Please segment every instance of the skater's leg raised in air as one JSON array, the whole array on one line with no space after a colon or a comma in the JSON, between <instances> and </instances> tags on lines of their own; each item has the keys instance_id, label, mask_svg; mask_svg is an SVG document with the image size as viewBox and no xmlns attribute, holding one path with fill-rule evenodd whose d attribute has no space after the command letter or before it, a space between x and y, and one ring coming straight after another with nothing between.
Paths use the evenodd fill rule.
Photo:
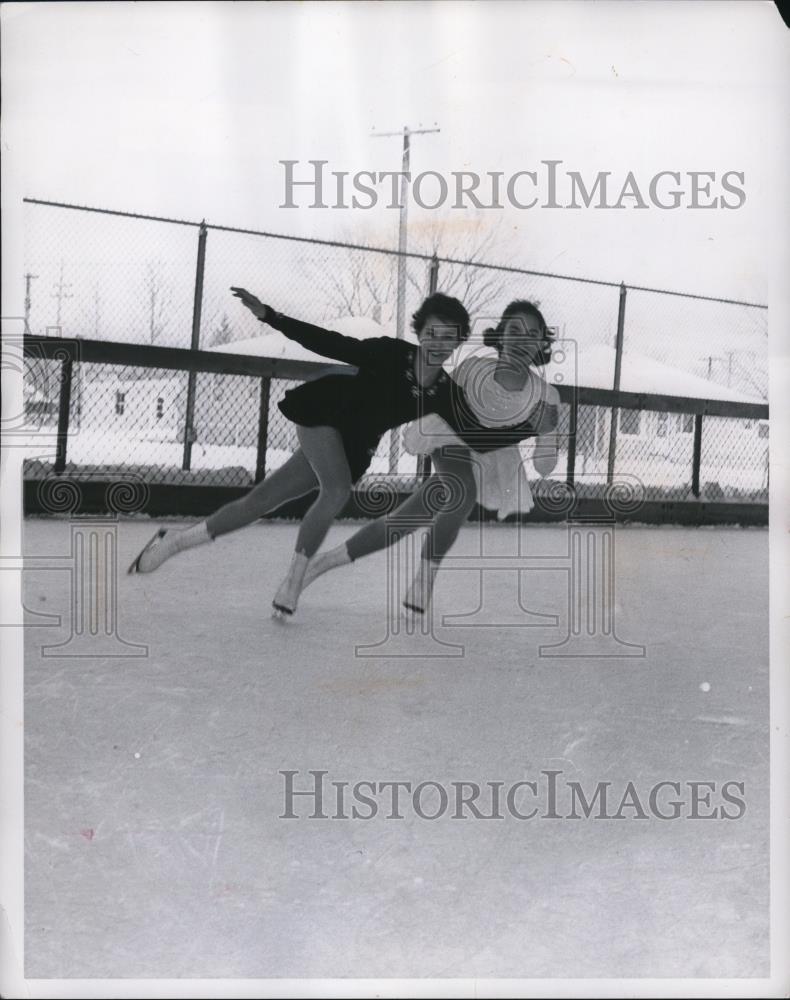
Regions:
<instances>
[{"instance_id":1,"label":"skater's leg raised in air","mask_svg":"<svg viewBox=\"0 0 790 1000\"><path fill-rule=\"evenodd\" d=\"M246 495L221 507L206 520L207 528L212 538L237 530L274 511L284 504L305 495L317 487L317 479L311 465L300 448L281 466L269 474Z\"/></svg>"},{"instance_id":2,"label":"skater's leg raised in air","mask_svg":"<svg viewBox=\"0 0 790 1000\"><path fill-rule=\"evenodd\" d=\"M290 500L296 499L316 488L317 479L310 464L300 450L254 487L244 496L223 506L206 519L184 529L160 529L130 566L129 572L150 573L176 554L248 525L266 514L270 513Z\"/></svg>"}]
</instances>

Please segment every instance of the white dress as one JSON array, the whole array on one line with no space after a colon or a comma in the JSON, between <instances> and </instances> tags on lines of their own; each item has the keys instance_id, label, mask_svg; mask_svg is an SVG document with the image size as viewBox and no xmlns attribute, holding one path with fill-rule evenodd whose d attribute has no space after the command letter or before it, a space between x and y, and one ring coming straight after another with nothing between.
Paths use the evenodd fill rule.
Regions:
<instances>
[{"instance_id":1,"label":"white dress","mask_svg":"<svg viewBox=\"0 0 790 1000\"><path fill-rule=\"evenodd\" d=\"M494 378L498 362L497 358L476 356L465 360L452 373L453 378L463 390L471 410L484 427L511 426L526 420L548 391L548 385L531 371L523 390L511 391L503 388ZM479 501L482 506L496 513L500 520L514 513L527 513L533 508L534 502L524 468L524 461L518 445L510 445L484 453L472 452ZM441 417L433 413L406 425L403 438L405 451L415 455L428 454L444 445L465 445Z\"/></svg>"}]
</instances>

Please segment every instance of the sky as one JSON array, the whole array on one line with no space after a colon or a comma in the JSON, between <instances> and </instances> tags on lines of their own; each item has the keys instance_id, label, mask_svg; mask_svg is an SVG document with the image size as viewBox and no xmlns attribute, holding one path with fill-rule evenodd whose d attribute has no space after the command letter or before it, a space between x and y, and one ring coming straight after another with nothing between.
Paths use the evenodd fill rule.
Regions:
<instances>
[{"instance_id":1,"label":"sky","mask_svg":"<svg viewBox=\"0 0 790 1000\"><path fill-rule=\"evenodd\" d=\"M398 210L280 208L284 198L283 160L329 160L328 170L396 170L400 164L400 139L372 138L371 132L439 124L440 133L413 137L412 171L505 171L540 169L541 160L554 159L592 181L599 170L623 179L630 169L644 186L659 170L744 172L746 201L738 210L535 209L492 212L410 208L410 246L419 247L440 220L462 233L467 225L498 226L494 263L764 302L767 296L766 247L772 237L771 184L787 143L780 102L787 73L785 31L772 3L493 3L123 3L5 4L2 43L4 171L14 197L24 196L329 238L346 237L396 247Z\"/></svg>"}]
</instances>

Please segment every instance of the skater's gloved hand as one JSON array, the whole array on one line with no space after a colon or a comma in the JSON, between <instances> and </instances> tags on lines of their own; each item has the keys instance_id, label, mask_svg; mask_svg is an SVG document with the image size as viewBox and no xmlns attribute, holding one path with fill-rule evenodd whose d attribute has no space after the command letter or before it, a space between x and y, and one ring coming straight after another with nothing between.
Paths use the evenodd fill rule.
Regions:
<instances>
[{"instance_id":1,"label":"skater's gloved hand","mask_svg":"<svg viewBox=\"0 0 790 1000\"><path fill-rule=\"evenodd\" d=\"M231 286L231 290L234 296L238 298L258 319L265 322L271 310L255 296L243 288Z\"/></svg>"}]
</instances>

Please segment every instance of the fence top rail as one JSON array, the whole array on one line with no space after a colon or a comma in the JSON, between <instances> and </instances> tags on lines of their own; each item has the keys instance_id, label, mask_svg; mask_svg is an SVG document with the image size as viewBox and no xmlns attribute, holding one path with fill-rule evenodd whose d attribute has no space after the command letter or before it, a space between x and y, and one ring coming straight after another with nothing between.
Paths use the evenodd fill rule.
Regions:
<instances>
[{"instance_id":1,"label":"fence top rail","mask_svg":"<svg viewBox=\"0 0 790 1000\"><path fill-rule=\"evenodd\" d=\"M518 267L416 252L355 244L350 242L292 235L206 222L181 219L25 197L23 203L91 213L163 223L267 238L382 254L390 256L400 256L426 261L434 260L451 265L477 268L613 288L625 287L634 291L647 292L701 301L708 301L767 310L766 304L645 286L628 285L624 283L527 269Z\"/></svg>"},{"instance_id":2,"label":"fence top rail","mask_svg":"<svg viewBox=\"0 0 790 1000\"><path fill-rule=\"evenodd\" d=\"M122 366L293 380L305 380L331 368L337 370L338 362L317 362L270 358L201 350L78 338L73 339L24 335L24 355L29 358L46 358L63 361L112 364ZM574 406L585 405L602 407L765 420L770 416L768 403L749 403L579 386L559 385L557 388L562 402Z\"/></svg>"},{"instance_id":3,"label":"fence top rail","mask_svg":"<svg viewBox=\"0 0 790 1000\"><path fill-rule=\"evenodd\" d=\"M316 362L286 359L254 357L236 354L134 343L75 338L44 337L33 335L24 335L24 355L31 358L46 358L54 360L170 370L176 371L303 380L331 367L337 368L337 361Z\"/></svg>"}]
</instances>

